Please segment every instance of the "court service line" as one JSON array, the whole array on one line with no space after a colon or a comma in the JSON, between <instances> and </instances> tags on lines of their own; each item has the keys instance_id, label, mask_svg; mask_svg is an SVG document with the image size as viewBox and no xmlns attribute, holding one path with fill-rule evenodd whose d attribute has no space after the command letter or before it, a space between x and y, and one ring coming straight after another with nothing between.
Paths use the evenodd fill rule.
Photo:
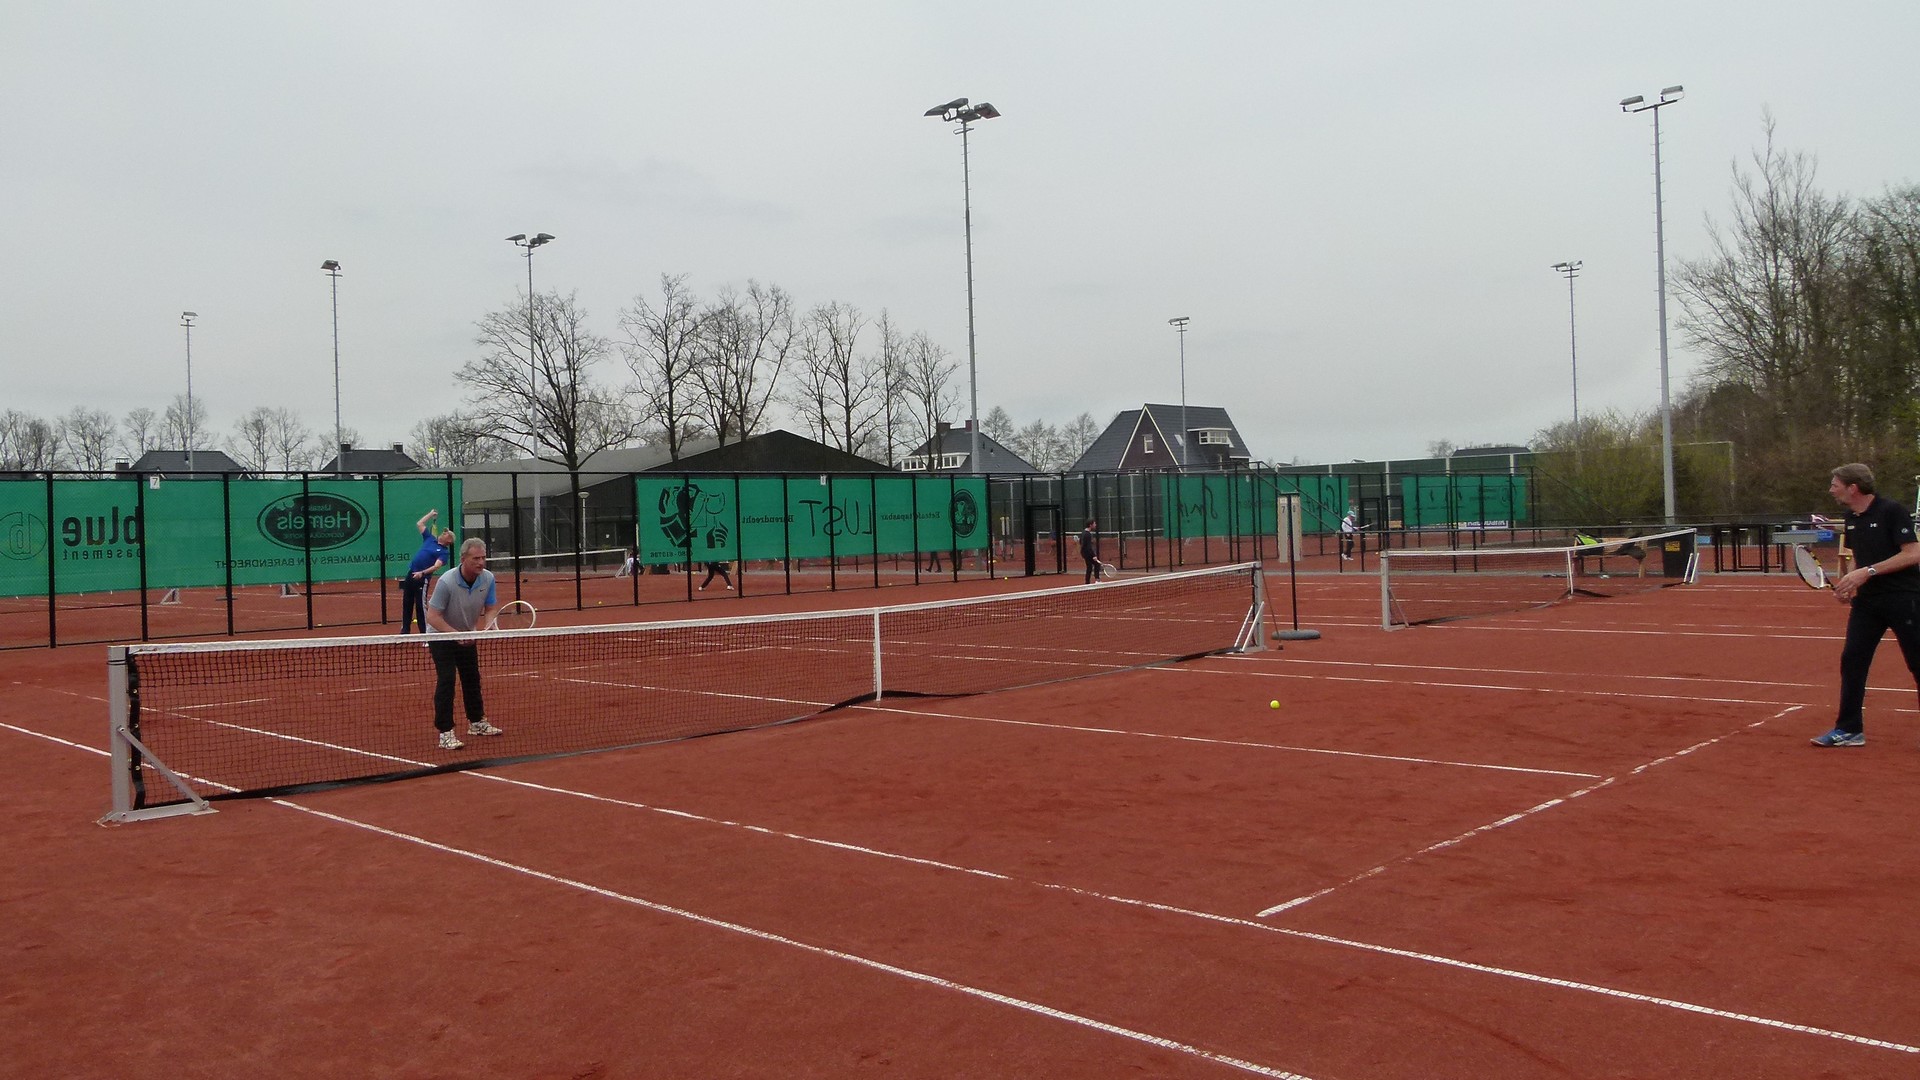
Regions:
<instances>
[{"instance_id":1,"label":"court service line","mask_svg":"<svg viewBox=\"0 0 1920 1080\"><path fill-rule=\"evenodd\" d=\"M668 814L697 821L734 826L770 835L887 859L905 861L1153 911L1338 947L1575 991L1856 1044L1920 1055L1920 1047L1824 1028L1712 1008L1700 1004L1513 969L1501 968L1454 958L1275 925L1266 922L1107 893L1054 882L1012 878L1004 874L739 823L604 796L483 773L467 772L456 775ZM265 801L381 833L385 829L314 810L279 797ZM67 743L87 752L106 757L104 749ZM1280 1070L1266 1074L1308 1080ZM493 861L487 856L460 852L478 860ZM1212 1057L1224 1063L1240 1065L1235 1059ZM40 734L0 724L27 734Z\"/></svg>"},{"instance_id":2,"label":"court service line","mask_svg":"<svg viewBox=\"0 0 1920 1080\"><path fill-rule=\"evenodd\" d=\"M1456 689L1522 692L1662 701L1696 702L1767 707L1779 707L1786 703L1775 700L1763 700L1702 696L1687 694L1666 694L1620 691L1604 691L1587 688L1569 689L1532 686L1516 686L1487 683L1449 682L1380 677L1368 677L1270 671L1251 672L1258 678L1302 679L1335 682ZM1204 668L1187 665L1148 669L1166 672L1188 672L1213 675L1244 675L1250 673L1239 670ZM1798 708L1806 703L1795 703Z\"/></svg>"},{"instance_id":3,"label":"court service line","mask_svg":"<svg viewBox=\"0 0 1920 1080\"><path fill-rule=\"evenodd\" d=\"M756 833L889 860L900 861L1143 909L1343 948L1584 993L1862 1045L1920 1055L1920 1047L1840 1031L1715 1008L1696 1003L1514 969L1503 968L1433 954L1281 926L1259 920L1204 911L1053 882L1013 877L999 872L905 855L865 846L713 818L688 811L672 810L613 797L487 774L463 773L466 777L665 814L699 822L745 829ZM1698 744L1636 768L1636 772L1698 750L1718 739Z\"/></svg>"},{"instance_id":4,"label":"court service line","mask_svg":"<svg viewBox=\"0 0 1920 1080\"><path fill-rule=\"evenodd\" d=\"M1533 677L1606 678L1630 681L1719 684L1762 687L1785 687L1797 689L1821 689L1826 684L1689 675L1661 675L1614 671L1576 672L1434 664L1421 664L1317 659L1277 658L1278 663L1286 665L1322 666L1390 670L1455 672L1491 675L1521 675ZM1252 654L1220 657L1238 662L1266 663L1275 662Z\"/></svg>"},{"instance_id":5,"label":"court service line","mask_svg":"<svg viewBox=\"0 0 1920 1080\"><path fill-rule=\"evenodd\" d=\"M1220 739L1049 722L1035 722L968 714L960 714L894 707L863 703L849 707L858 710L938 718L954 719L1053 730L1128 736L1199 744L1263 749L1364 759L1582 779L1597 779L1599 774L1472 762L1341 750L1262 742Z\"/></svg>"},{"instance_id":6,"label":"court service line","mask_svg":"<svg viewBox=\"0 0 1920 1080\"><path fill-rule=\"evenodd\" d=\"M1293 909L1428 854L1456 846L1477 836L1492 832L1616 783L1622 776L1610 776L1563 796L1552 799L1412 852L1401 855L1363 871L1335 884L1262 910L1256 916L1264 918ZM1768 718L1756 721L1633 768L1624 775L1631 777L1713 745L1742 732L1781 718L1803 707L1795 704Z\"/></svg>"},{"instance_id":7,"label":"court service line","mask_svg":"<svg viewBox=\"0 0 1920 1080\"><path fill-rule=\"evenodd\" d=\"M669 905L392 829L279 799L268 800L329 821L360 829L600 897L762 941L837 960L1090 1029L1254 1074L1286 1080L1312 1080L1305 1075L1240 1059L1166 1037L1154 1035L895 964Z\"/></svg>"}]
</instances>

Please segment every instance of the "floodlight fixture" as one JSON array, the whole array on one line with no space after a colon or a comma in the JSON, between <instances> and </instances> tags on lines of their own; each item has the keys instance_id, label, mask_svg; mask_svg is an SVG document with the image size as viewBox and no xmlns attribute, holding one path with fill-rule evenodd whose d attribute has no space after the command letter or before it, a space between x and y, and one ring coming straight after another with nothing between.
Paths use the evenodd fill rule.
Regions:
<instances>
[{"instance_id":1,"label":"floodlight fixture","mask_svg":"<svg viewBox=\"0 0 1920 1080\"><path fill-rule=\"evenodd\" d=\"M1681 99L1685 87L1677 84L1663 89L1657 101L1647 103L1642 95L1621 100L1622 111L1628 113L1653 112L1656 219L1656 255L1657 259L1662 433L1663 499L1664 521L1670 525L1676 522L1676 514L1671 406L1669 391L1669 361L1664 248L1664 218L1661 157L1660 109Z\"/></svg>"},{"instance_id":2,"label":"floodlight fixture","mask_svg":"<svg viewBox=\"0 0 1920 1080\"><path fill-rule=\"evenodd\" d=\"M1175 328L1179 336L1181 421L1181 430L1179 434L1177 467L1184 469L1187 463L1191 433L1188 426L1184 355L1184 339L1190 319L1185 315L1169 319L1168 323Z\"/></svg>"},{"instance_id":3,"label":"floodlight fixture","mask_svg":"<svg viewBox=\"0 0 1920 1080\"><path fill-rule=\"evenodd\" d=\"M193 427L193 400L191 370L191 331L194 319L198 317L197 313L192 311L182 311L180 324L185 329L186 397L183 424L187 472L194 472L193 453L194 432Z\"/></svg>"},{"instance_id":4,"label":"floodlight fixture","mask_svg":"<svg viewBox=\"0 0 1920 1080\"><path fill-rule=\"evenodd\" d=\"M341 410L341 386L339 356L338 310L338 279L342 270L338 260L329 259L322 262L321 267L330 277L332 300L334 390L336 429L334 444L336 451L336 473L344 473L344 443Z\"/></svg>"},{"instance_id":5,"label":"floodlight fixture","mask_svg":"<svg viewBox=\"0 0 1920 1080\"><path fill-rule=\"evenodd\" d=\"M1578 274L1583 265L1583 260L1569 260L1554 264L1551 268L1565 276L1568 283L1569 297L1570 351L1572 370L1572 409L1573 433L1577 444L1579 432L1577 365L1577 340L1575 335L1574 306L1574 279Z\"/></svg>"},{"instance_id":6,"label":"floodlight fixture","mask_svg":"<svg viewBox=\"0 0 1920 1080\"><path fill-rule=\"evenodd\" d=\"M963 154L963 192L968 318L968 353L970 416L969 420L970 444L968 470L978 474L982 462L978 400L973 264L971 248L970 155L969 142L970 126L973 121L996 118L1002 114L986 101L969 108L969 98L960 97L929 109L923 115L958 123L956 133L962 136Z\"/></svg>"}]
</instances>

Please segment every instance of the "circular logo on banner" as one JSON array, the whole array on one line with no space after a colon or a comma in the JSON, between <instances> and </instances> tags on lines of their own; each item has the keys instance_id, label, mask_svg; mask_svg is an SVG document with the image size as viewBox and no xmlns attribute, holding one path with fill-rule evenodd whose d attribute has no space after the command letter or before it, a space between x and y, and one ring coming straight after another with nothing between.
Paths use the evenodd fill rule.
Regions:
<instances>
[{"instance_id":1,"label":"circular logo on banner","mask_svg":"<svg viewBox=\"0 0 1920 1080\"><path fill-rule=\"evenodd\" d=\"M344 546L359 538L367 530L368 518L360 504L343 496L327 493L313 493L305 495L290 495L268 504L259 514L258 527L261 534L276 544L296 550L325 550Z\"/></svg>"},{"instance_id":2,"label":"circular logo on banner","mask_svg":"<svg viewBox=\"0 0 1920 1080\"><path fill-rule=\"evenodd\" d=\"M956 537L971 537L978 526L980 516L978 506L971 492L966 490L956 490L953 495L950 509L953 531Z\"/></svg>"},{"instance_id":3,"label":"circular logo on banner","mask_svg":"<svg viewBox=\"0 0 1920 1080\"><path fill-rule=\"evenodd\" d=\"M41 519L20 510L0 517L0 557L22 560L36 558L45 548L48 536L46 525Z\"/></svg>"}]
</instances>

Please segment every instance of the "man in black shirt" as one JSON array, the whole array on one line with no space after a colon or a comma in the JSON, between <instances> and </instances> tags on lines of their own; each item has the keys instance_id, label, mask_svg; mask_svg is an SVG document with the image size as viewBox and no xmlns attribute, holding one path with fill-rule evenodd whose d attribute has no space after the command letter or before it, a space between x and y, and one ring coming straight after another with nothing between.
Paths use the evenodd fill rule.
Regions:
<instances>
[{"instance_id":1,"label":"man in black shirt","mask_svg":"<svg viewBox=\"0 0 1920 1080\"><path fill-rule=\"evenodd\" d=\"M1832 584L1836 599L1851 606L1841 660L1841 693L1835 729L1811 741L1822 748L1864 746L1863 703L1873 657L1886 632L1892 629L1910 671L1920 686L1920 568L1920 541L1916 537L1913 519L1907 508L1876 494L1870 467L1855 462L1832 469L1829 492L1845 509L1845 539L1857 566Z\"/></svg>"},{"instance_id":2,"label":"man in black shirt","mask_svg":"<svg viewBox=\"0 0 1920 1080\"><path fill-rule=\"evenodd\" d=\"M1080 554L1085 564L1085 583L1090 584L1098 580L1098 539L1097 522L1090 519L1078 537Z\"/></svg>"}]
</instances>

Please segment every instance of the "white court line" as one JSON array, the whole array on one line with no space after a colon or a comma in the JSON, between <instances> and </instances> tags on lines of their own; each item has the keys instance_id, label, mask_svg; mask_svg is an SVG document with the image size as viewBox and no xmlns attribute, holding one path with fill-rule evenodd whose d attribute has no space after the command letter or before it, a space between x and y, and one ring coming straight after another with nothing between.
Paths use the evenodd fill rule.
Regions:
<instances>
[{"instance_id":1,"label":"white court line","mask_svg":"<svg viewBox=\"0 0 1920 1080\"><path fill-rule=\"evenodd\" d=\"M1410 853L1401 855L1352 876L1343 881L1264 909L1256 916L1262 918L1293 909L1428 854L1455 846L1476 836L1488 833L1614 784L1620 777L1605 778L1562 797L1558 797ZM1787 708L1767 719L1753 722L1740 729L1695 744L1672 754L1635 767L1628 772L1628 776L1638 775L1653 767L1669 762L1726 739L1742 730L1750 730L1802 708L1796 705Z\"/></svg>"},{"instance_id":2,"label":"white court line","mask_svg":"<svg viewBox=\"0 0 1920 1080\"><path fill-rule=\"evenodd\" d=\"M844 962L1039 1015L1254 1074L1285 1080L1312 1080L1302 1074L1251 1062L1165 1037L1158 1036L861 955L683 909L398 831L279 799L271 801L314 816L579 891L739 935Z\"/></svg>"},{"instance_id":3,"label":"white court line","mask_svg":"<svg viewBox=\"0 0 1920 1080\"><path fill-rule=\"evenodd\" d=\"M1762 687L1785 687L1797 689L1823 689L1826 684L1803 683L1693 675L1658 675L1616 671L1577 672L1435 664L1421 664L1315 659L1288 657L1263 658L1254 654L1218 658L1245 662L1390 670L1455 672L1489 675L1515 675L1549 678L1605 678L1629 681L1721 684Z\"/></svg>"},{"instance_id":4,"label":"white court line","mask_svg":"<svg viewBox=\"0 0 1920 1080\"><path fill-rule=\"evenodd\" d=\"M882 858L919 864L1149 910L1301 940L1579 992L1868 1046L1920 1055L1920 1047L1812 1026L1722 1010L1688 1002L1404 949L1274 925L1252 919L1207 912L1050 882L1012 878L1003 874L718 819L479 772L463 772L456 775L657 812L690 820L748 829L755 832ZM447 852L517 870L521 869L483 855L461 851L274 797L265 801L351 826L411 840ZM981 990L954 984L950 988L1052 1016L1084 1023L1131 1038L1151 1040L1156 1038ZM913 978L933 981L937 978L805 943L791 942L797 947ZM527 869L534 876L671 914L683 914L677 910ZM1252 1070L1263 1068L1196 1049L1192 1052L1222 1063ZM790 940L742 926L738 931L784 944ZM684 917L731 929L735 926L685 912ZM1282 1071L1269 1071L1266 1075L1307 1079ZM77 746L89 752L105 757L105 750Z\"/></svg>"},{"instance_id":5,"label":"white court line","mask_svg":"<svg viewBox=\"0 0 1920 1080\"><path fill-rule=\"evenodd\" d=\"M1376 760L1583 779L1598 779L1598 774L1417 757L1329 749L1262 742L1242 741L1045 722L1035 722L974 715L899 708L864 703L850 707L859 710L953 719L1054 730L1117 735L1200 744L1241 747Z\"/></svg>"},{"instance_id":6,"label":"white court line","mask_svg":"<svg viewBox=\"0 0 1920 1080\"><path fill-rule=\"evenodd\" d=\"M1701 702L1722 704L1776 707L1786 704L1782 701L1702 696L1690 694L1667 694L1597 690L1589 688L1568 689L1521 685L1413 680L1401 678L1328 675L1319 673L1268 671L1251 672L1183 665L1149 669L1170 672L1187 672L1212 675L1252 675L1256 677L1435 688L1501 691L1696 703Z\"/></svg>"}]
</instances>

